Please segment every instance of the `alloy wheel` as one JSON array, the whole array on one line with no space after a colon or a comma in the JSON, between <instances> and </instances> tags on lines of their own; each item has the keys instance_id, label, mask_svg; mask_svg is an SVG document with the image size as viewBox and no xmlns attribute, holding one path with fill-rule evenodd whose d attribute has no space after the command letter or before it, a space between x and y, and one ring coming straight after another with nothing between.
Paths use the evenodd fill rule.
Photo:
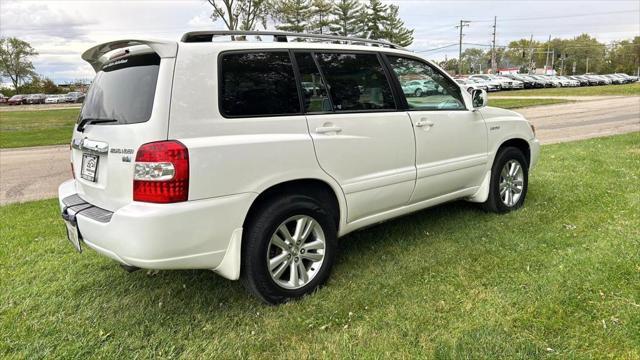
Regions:
<instances>
[{"instance_id":1,"label":"alloy wheel","mask_svg":"<svg viewBox=\"0 0 640 360\"><path fill-rule=\"evenodd\" d=\"M524 187L524 171L520 163L516 160L511 160L507 161L502 170L500 175L499 190L500 197L504 205L511 207L515 206L521 198Z\"/></svg>"},{"instance_id":2,"label":"alloy wheel","mask_svg":"<svg viewBox=\"0 0 640 360\"><path fill-rule=\"evenodd\" d=\"M297 215L289 218L280 224L272 235L267 250L267 264L271 277L278 286L287 289L298 289L308 284L319 272L325 257L325 235L319 223L309 215Z\"/></svg>"}]
</instances>

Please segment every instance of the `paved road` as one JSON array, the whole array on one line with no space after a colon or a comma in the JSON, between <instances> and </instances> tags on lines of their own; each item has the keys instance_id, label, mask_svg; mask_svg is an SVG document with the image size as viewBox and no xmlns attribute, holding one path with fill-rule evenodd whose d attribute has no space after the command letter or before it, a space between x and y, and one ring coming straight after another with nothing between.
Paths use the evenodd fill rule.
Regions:
<instances>
[{"instance_id":1,"label":"paved road","mask_svg":"<svg viewBox=\"0 0 640 360\"><path fill-rule=\"evenodd\" d=\"M637 131L640 131L640 97L615 97L596 100L592 99L578 103L531 107L515 110L522 114L534 124L537 130L537 136L543 144L563 142Z\"/></svg>"},{"instance_id":2,"label":"paved road","mask_svg":"<svg viewBox=\"0 0 640 360\"><path fill-rule=\"evenodd\" d=\"M640 131L640 97L608 97L599 99L593 99L575 104L563 104L525 108L517 110L534 123L537 129L537 134L542 143L555 143L636 131ZM9 203L56 197L57 193L57 186L70 177L69 152L68 146L53 146L32 148L0 150L0 205Z\"/></svg>"},{"instance_id":3,"label":"paved road","mask_svg":"<svg viewBox=\"0 0 640 360\"><path fill-rule=\"evenodd\" d=\"M57 188L59 184L71 177L69 154L69 145L63 146L47 146L18 149L0 149L0 205L16 202L21 202L49 198L57 196Z\"/></svg>"}]
</instances>

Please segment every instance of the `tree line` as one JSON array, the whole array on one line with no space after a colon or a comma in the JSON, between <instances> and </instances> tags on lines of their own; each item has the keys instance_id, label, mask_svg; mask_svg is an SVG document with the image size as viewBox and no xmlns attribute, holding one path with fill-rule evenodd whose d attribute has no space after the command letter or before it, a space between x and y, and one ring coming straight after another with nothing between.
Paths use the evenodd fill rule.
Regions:
<instances>
[{"instance_id":1,"label":"tree line","mask_svg":"<svg viewBox=\"0 0 640 360\"><path fill-rule=\"evenodd\" d=\"M633 74L637 73L640 66L640 35L630 40L617 41L610 44L601 43L596 38L586 34L582 34L576 37L568 39L556 38L543 42L525 38L512 41L505 47L496 47L496 59L498 68L517 68L522 72L527 72L531 69L543 68L546 64L551 67L559 74L565 75L591 73L622 73ZM462 56L463 73L487 72L491 65L491 49L469 48L463 51ZM448 71L457 71L459 61L455 58L440 61L440 65Z\"/></svg>"},{"instance_id":2,"label":"tree line","mask_svg":"<svg viewBox=\"0 0 640 360\"><path fill-rule=\"evenodd\" d=\"M413 41L413 30L407 28L399 15L399 7L393 4L387 5L380 0L369 0L363 3L359 0L207 0L213 8L212 20L221 20L229 30L256 30L260 27L266 29L269 22L273 22L277 30L301 33L326 34L384 40L395 43L401 46L409 46Z\"/></svg>"}]
</instances>

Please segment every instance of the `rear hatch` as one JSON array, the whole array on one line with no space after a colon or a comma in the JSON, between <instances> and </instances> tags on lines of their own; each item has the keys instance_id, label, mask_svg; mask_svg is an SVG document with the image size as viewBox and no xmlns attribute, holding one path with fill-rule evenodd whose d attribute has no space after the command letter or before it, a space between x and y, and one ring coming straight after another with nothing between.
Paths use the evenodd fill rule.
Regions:
<instances>
[{"instance_id":1,"label":"rear hatch","mask_svg":"<svg viewBox=\"0 0 640 360\"><path fill-rule=\"evenodd\" d=\"M167 139L170 96L177 43L127 40L99 45L87 51L83 56L96 70L96 75L87 94L73 134L71 157L77 192L84 200L96 206L113 211L131 202L133 195L133 176L136 151L143 144Z\"/></svg>"}]
</instances>

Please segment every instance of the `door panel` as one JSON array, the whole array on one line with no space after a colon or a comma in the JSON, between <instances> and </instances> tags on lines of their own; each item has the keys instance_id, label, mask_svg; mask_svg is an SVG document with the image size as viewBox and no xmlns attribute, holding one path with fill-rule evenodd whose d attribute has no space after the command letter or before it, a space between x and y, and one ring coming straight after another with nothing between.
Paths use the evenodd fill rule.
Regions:
<instances>
[{"instance_id":1,"label":"door panel","mask_svg":"<svg viewBox=\"0 0 640 360\"><path fill-rule=\"evenodd\" d=\"M416 187L410 202L418 202L464 189L479 186L481 182L485 171L487 160L487 142L486 127L482 117L478 112L464 111L413 111L409 113L415 127L416 143L416 160L417 174ZM417 126L420 122L429 122L431 125Z\"/></svg>"},{"instance_id":2,"label":"door panel","mask_svg":"<svg viewBox=\"0 0 640 360\"><path fill-rule=\"evenodd\" d=\"M388 56L388 61L405 96L406 104L415 131L417 176L415 190L410 200L411 203L419 202L458 191L479 186L483 178L487 161L487 131L484 120L479 112L467 110L460 86L442 72L425 61L412 57ZM411 92L408 86L415 83L429 84L431 91Z\"/></svg>"},{"instance_id":3,"label":"door panel","mask_svg":"<svg viewBox=\"0 0 640 360\"><path fill-rule=\"evenodd\" d=\"M367 216L407 204L411 196L415 183L415 144L411 121L405 112L385 112L383 113L341 114L309 115L307 119L320 166L341 184L345 193L348 209L348 222ZM324 132L328 127L338 131Z\"/></svg>"},{"instance_id":4,"label":"door panel","mask_svg":"<svg viewBox=\"0 0 640 360\"><path fill-rule=\"evenodd\" d=\"M370 53L317 52L299 51L295 53L309 130L313 140L319 164L325 171L340 183L346 196L348 222L407 204L415 185L415 140L410 119L406 112L398 111L388 77L378 55Z\"/></svg>"}]
</instances>

